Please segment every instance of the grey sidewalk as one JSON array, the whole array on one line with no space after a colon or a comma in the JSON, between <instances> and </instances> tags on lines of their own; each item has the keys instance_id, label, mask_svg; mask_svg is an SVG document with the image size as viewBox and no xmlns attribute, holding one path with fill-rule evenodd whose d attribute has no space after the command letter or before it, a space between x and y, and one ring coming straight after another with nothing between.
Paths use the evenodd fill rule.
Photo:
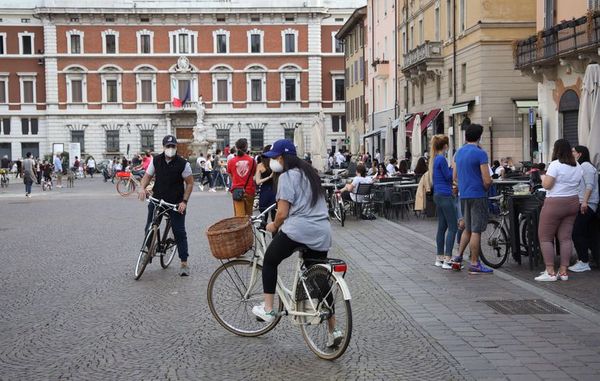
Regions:
<instances>
[{"instance_id":1,"label":"grey sidewalk","mask_svg":"<svg viewBox=\"0 0 600 381\"><path fill-rule=\"evenodd\" d=\"M372 276L384 290L397 301L409 317L413 319L464 367L476 379L505 379L516 380L561 379L600 380L600 316L597 312L583 308L562 297L521 281L505 273L490 275L469 275L466 271L458 272L439 269L433 266L435 247L432 236L425 236L403 226L381 219L373 221L355 221L351 218L345 228L334 225L335 242L351 260L351 265L357 265ZM503 315L481 302L485 300L521 300L544 299L567 309L569 314L527 315Z\"/></svg>"}]
</instances>

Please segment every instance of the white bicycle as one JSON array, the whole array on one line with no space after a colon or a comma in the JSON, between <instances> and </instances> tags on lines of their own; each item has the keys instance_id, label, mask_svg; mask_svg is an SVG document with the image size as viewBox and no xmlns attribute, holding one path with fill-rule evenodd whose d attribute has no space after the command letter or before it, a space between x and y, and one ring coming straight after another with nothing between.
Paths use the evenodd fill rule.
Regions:
<instances>
[{"instance_id":1,"label":"white bicycle","mask_svg":"<svg viewBox=\"0 0 600 381\"><path fill-rule=\"evenodd\" d=\"M304 248L298 248L299 257L296 264L291 289L285 286L278 275L274 307L277 312L276 318L269 323L258 319L252 312L252 307L263 302L262 271L262 264L266 248L266 234L263 218L275 205L274 205L251 219L255 238L254 245L247 257L226 261L213 273L208 284L207 297L211 312L216 319L225 329L240 336L253 337L262 335L273 329L283 316L292 315L294 324L300 327L303 338L311 350L320 358L330 360L338 358L346 351L351 338L352 328L351 295L344 277L347 270L346 262L338 259L303 259ZM332 342L331 337L333 330L343 333Z\"/></svg>"}]
</instances>

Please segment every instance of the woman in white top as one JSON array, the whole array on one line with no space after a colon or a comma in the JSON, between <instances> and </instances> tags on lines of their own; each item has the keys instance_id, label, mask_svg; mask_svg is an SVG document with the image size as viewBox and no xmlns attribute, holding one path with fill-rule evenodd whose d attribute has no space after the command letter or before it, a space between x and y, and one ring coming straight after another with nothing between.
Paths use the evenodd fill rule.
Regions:
<instances>
[{"instance_id":1,"label":"woman in white top","mask_svg":"<svg viewBox=\"0 0 600 381\"><path fill-rule=\"evenodd\" d=\"M578 262L574 265L569 267L570 271L577 272L590 271L589 260L589 250L593 250L597 248L598 244L595 228L594 220L600 198L598 188L598 174L597 170L590 162L590 156L588 148L584 146L575 146L573 149L573 155L581 166L583 173L583 177L579 185L579 196L580 208L575 221L572 237L578 257Z\"/></svg>"},{"instance_id":2,"label":"woman in white top","mask_svg":"<svg viewBox=\"0 0 600 381\"><path fill-rule=\"evenodd\" d=\"M396 168L395 166L397 162L396 159L392 158L389 161L389 162L386 167L386 170L388 174L388 176L394 176L396 172Z\"/></svg>"},{"instance_id":3,"label":"woman in white top","mask_svg":"<svg viewBox=\"0 0 600 381\"><path fill-rule=\"evenodd\" d=\"M538 233L542 253L546 267L544 272L534 279L538 281L555 281L559 279L564 281L568 280L567 269L570 259L573 245L572 236L574 223L580 208L579 199L579 185L583 175L582 169L573 156L569 142L565 139L560 139L555 142L552 156L553 160L550 164L545 175L542 180L542 185L546 190L546 197L540 215ZM554 242L555 235L560 243L560 258L561 262L558 274L554 271L554 263L555 253Z\"/></svg>"}]
</instances>

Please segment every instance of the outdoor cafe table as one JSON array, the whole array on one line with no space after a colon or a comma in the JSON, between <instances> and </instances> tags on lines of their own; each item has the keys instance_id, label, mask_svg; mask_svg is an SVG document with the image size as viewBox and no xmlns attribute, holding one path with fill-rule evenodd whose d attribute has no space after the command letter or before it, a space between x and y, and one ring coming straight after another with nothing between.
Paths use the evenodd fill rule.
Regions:
<instances>
[{"instance_id":1,"label":"outdoor cafe table","mask_svg":"<svg viewBox=\"0 0 600 381\"><path fill-rule=\"evenodd\" d=\"M418 184L414 183L403 183L397 184L399 183L394 183L394 188L397 189L408 189L415 190L418 188Z\"/></svg>"}]
</instances>

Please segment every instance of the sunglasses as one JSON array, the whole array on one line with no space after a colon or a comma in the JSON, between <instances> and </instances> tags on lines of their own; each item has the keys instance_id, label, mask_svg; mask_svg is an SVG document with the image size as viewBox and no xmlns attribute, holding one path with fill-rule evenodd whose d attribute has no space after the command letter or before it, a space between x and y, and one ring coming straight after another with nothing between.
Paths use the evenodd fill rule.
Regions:
<instances>
[{"instance_id":1,"label":"sunglasses","mask_svg":"<svg viewBox=\"0 0 600 381\"><path fill-rule=\"evenodd\" d=\"M176 148L176 145L167 145L164 147L169 148Z\"/></svg>"}]
</instances>

